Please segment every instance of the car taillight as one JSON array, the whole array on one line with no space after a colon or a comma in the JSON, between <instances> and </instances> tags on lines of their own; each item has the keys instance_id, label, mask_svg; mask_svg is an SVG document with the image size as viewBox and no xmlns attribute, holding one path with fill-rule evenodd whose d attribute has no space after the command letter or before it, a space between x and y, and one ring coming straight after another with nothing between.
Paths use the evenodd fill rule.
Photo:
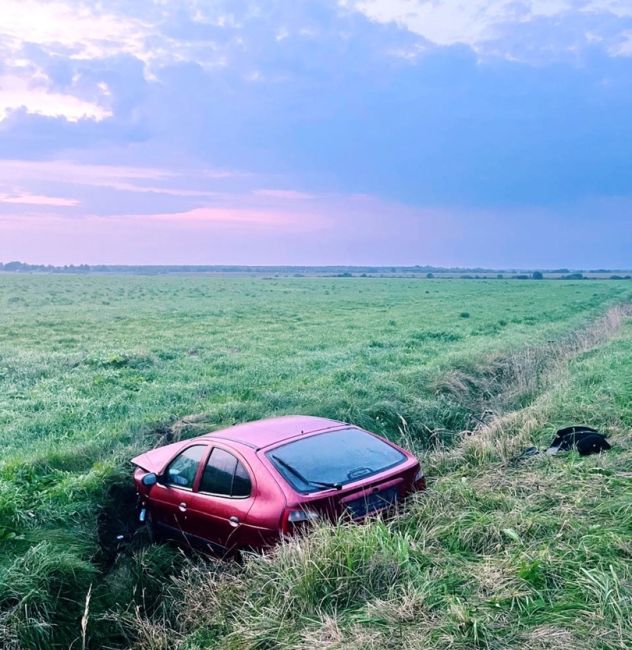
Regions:
<instances>
[{"instance_id":1,"label":"car taillight","mask_svg":"<svg viewBox=\"0 0 632 650\"><path fill-rule=\"evenodd\" d=\"M425 476L422 469L419 468L415 477L413 483L415 490L424 490L426 487L426 483Z\"/></svg>"},{"instance_id":2,"label":"car taillight","mask_svg":"<svg viewBox=\"0 0 632 650\"><path fill-rule=\"evenodd\" d=\"M320 518L320 514L315 511L307 509L285 509L282 525L282 529L284 533L291 533L310 522L318 521Z\"/></svg>"}]
</instances>

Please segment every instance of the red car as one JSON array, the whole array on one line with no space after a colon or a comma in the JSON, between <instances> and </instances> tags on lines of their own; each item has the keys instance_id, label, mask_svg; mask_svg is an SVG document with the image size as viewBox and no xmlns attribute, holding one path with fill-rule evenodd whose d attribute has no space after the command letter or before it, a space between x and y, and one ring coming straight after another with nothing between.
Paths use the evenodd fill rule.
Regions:
<instances>
[{"instance_id":1,"label":"red car","mask_svg":"<svg viewBox=\"0 0 632 650\"><path fill-rule=\"evenodd\" d=\"M328 419L308 416L287 416L242 424L149 451L131 460L137 466L134 475L140 501L139 519L148 522L155 533L204 545L222 553L239 548L259 549L274 544L284 535L311 521L322 519L333 521L343 517L360 520L371 514L394 506L411 493L425 488L425 479L418 460L408 452L376 435L352 425Z\"/></svg>"}]
</instances>

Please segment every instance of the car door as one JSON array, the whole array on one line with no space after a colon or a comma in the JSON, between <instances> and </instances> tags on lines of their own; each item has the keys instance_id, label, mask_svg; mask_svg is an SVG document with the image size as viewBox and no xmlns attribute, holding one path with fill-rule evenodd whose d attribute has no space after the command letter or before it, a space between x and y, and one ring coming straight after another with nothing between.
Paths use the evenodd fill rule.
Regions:
<instances>
[{"instance_id":1,"label":"car door","mask_svg":"<svg viewBox=\"0 0 632 650\"><path fill-rule=\"evenodd\" d=\"M193 495L192 507L188 510L193 534L215 546L228 549L241 545L243 529L247 524L247 515L254 502L256 484L252 473L244 460L231 451L215 446L212 450L202 471L199 483Z\"/></svg>"},{"instance_id":2,"label":"car door","mask_svg":"<svg viewBox=\"0 0 632 650\"><path fill-rule=\"evenodd\" d=\"M169 463L151 490L150 503L150 511L152 519L152 523L168 535L178 538L190 533L190 527L191 523L188 512L193 502L193 488L201 469L201 461L206 455L208 451L208 445L202 444L194 444L179 452Z\"/></svg>"}]
</instances>

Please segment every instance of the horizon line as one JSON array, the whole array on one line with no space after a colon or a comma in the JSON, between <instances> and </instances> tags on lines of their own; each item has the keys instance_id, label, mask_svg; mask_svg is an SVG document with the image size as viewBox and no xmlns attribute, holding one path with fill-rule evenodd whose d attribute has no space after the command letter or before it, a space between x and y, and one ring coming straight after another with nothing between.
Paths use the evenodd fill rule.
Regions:
<instances>
[{"instance_id":1,"label":"horizon line","mask_svg":"<svg viewBox=\"0 0 632 650\"><path fill-rule=\"evenodd\" d=\"M145 269L188 270L194 272L203 272L207 270L263 270L267 271L278 270L344 270L373 273L382 271L393 272L401 271L412 272L440 272L517 273L531 273L535 272L548 273L632 273L632 268L582 268L560 267L555 268L533 267L498 267L454 266L386 264L305 264L301 265L291 264L146 264L88 263L51 264L24 262L13 260L5 263L0 260L0 271L7 272L15 271L64 270L70 269L88 271L92 270Z\"/></svg>"}]
</instances>

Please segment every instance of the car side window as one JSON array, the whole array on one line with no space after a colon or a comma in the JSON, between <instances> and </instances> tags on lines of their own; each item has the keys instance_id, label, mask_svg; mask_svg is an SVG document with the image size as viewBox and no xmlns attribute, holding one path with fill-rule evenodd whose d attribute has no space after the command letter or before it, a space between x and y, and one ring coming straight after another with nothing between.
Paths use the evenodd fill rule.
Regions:
<instances>
[{"instance_id":1,"label":"car side window","mask_svg":"<svg viewBox=\"0 0 632 650\"><path fill-rule=\"evenodd\" d=\"M243 464L239 462L235 456L219 448L214 448L205 467L200 486L200 491L218 495L233 497L245 497L250 495L251 485L249 476Z\"/></svg>"},{"instance_id":2,"label":"car side window","mask_svg":"<svg viewBox=\"0 0 632 650\"><path fill-rule=\"evenodd\" d=\"M177 487L191 489L193 484L198 467L206 447L202 445L198 445L187 448L172 460L165 473L165 484Z\"/></svg>"},{"instance_id":3,"label":"car side window","mask_svg":"<svg viewBox=\"0 0 632 650\"><path fill-rule=\"evenodd\" d=\"M235 472L233 481L232 494L233 497L245 497L250 496L251 490L251 483L249 475L242 463L238 462Z\"/></svg>"}]
</instances>

